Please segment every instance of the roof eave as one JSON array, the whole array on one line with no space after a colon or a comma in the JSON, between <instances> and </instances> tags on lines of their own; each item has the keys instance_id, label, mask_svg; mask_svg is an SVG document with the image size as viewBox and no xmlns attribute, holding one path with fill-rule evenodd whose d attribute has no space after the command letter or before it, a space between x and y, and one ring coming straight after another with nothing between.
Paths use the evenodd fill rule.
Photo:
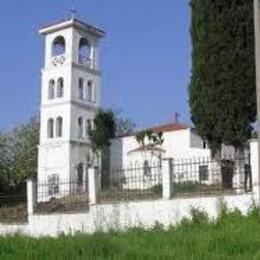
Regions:
<instances>
[{"instance_id":1,"label":"roof eave","mask_svg":"<svg viewBox=\"0 0 260 260\"><path fill-rule=\"evenodd\" d=\"M58 31L62 29L67 29L65 28L73 27L84 31L88 31L88 32L97 36L101 38L105 36L105 32L102 30L98 28L83 22L74 18L70 18L72 19L62 21L45 26L44 26L39 30L39 34L45 35L51 33Z\"/></svg>"}]
</instances>

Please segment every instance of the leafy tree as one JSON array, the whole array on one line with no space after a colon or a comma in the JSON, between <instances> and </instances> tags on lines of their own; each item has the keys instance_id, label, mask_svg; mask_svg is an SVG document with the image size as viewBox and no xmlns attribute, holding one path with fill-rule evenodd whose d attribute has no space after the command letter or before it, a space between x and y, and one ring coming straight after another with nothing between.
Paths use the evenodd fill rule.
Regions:
<instances>
[{"instance_id":1,"label":"leafy tree","mask_svg":"<svg viewBox=\"0 0 260 260\"><path fill-rule=\"evenodd\" d=\"M24 181L26 178L34 176L37 172L37 146L39 143L39 123L36 117L31 119L29 123L20 126L13 131L13 143L11 149L13 149L13 160L11 170L13 174L13 180L17 183Z\"/></svg>"},{"instance_id":2,"label":"leafy tree","mask_svg":"<svg viewBox=\"0 0 260 260\"><path fill-rule=\"evenodd\" d=\"M97 163L97 165L99 165L99 161L102 153L103 152L108 149L111 144L111 139L115 137L116 129L115 115L114 114L111 110L107 111L100 110L94 120L94 127L93 129L89 129L89 134L90 140L92 147L93 152L96 157Z\"/></svg>"},{"instance_id":3,"label":"leafy tree","mask_svg":"<svg viewBox=\"0 0 260 260\"><path fill-rule=\"evenodd\" d=\"M0 136L0 159L1 157L0 166L0 187L1 191L7 191L16 188L25 181L26 178L30 177L36 173L37 167L37 146L39 142L39 125L38 121L36 117L33 117L30 122L17 127L8 133L2 134Z\"/></svg>"},{"instance_id":4,"label":"leafy tree","mask_svg":"<svg viewBox=\"0 0 260 260\"><path fill-rule=\"evenodd\" d=\"M0 191L2 191L3 192L9 184L9 178L8 163L6 155L6 138L4 134L0 133Z\"/></svg>"},{"instance_id":5,"label":"leafy tree","mask_svg":"<svg viewBox=\"0 0 260 260\"><path fill-rule=\"evenodd\" d=\"M232 1L220 0L191 0L192 18L191 33L193 48L192 58L193 62L192 75L189 91L190 91L190 104L192 119L200 135L207 140L214 154L219 152L222 144L232 145L237 150L241 151L245 143L251 136L252 131L251 127L251 123L255 121L256 110L255 97L255 77L254 54L253 11L253 0L236 0Z\"/></svg>"},{"instance_id":6,"label":"leafy tree","mask_svg":"<svg viewBox=\"0 0 260 260\"><path fill-rule=\"evenodd\" d=\"M135 137L136 140L138 144L143 145L141 146L145 146L145 144L146 132L144 131L140 131L142 132L137 133Z\"/></svg>"},{"instance_id":7,"label":"leafy tree","mask_svg":"<svg viewBox=\"0 0 260 260\"><path fill-rule=\"evenodd\" d=\"M104 110L100 110L94 120L94 129L89 129L90 140L92 147L94 155L95 155L92 161L93 165L96 158L97 162L96 163L98 166L101 158L101 165L103 170L109 170L110 160L110 150L109 148L111 144L111 140L117 136L122 136L127 135L133 132L135 125L129 118L126 118L121 115L121 111Z\"/></svg>"},{"instance_id":8,"label":"leafy tree","mask_svg":"<svg viewBox=\"0 0 260 260\"><path fill-rule=\"evenodd\" d=\"M117 111L113 111L115 117L116 131L115 135L118 136L123 136L127 135L132 134L136 125L130 118L122 116L122 110L115 110Z\"/></svg>"},{"instance_id":9,"label":"leafy tree","mask_svg":"<svg viewBox=\"0 0 260 260\"><path fill-rule=\"evenodd\" d=\"M94 150L102 150L102 148L110 146L110 143L111 139L115 137L116 126L114 113L111 111L106 111L100 110L94 120L94 129L90 130L89 129L90 139L92 143L92 146Z\"/></svg>"},{"instance_id":10,"label":"leafy tree","mask_svg":"<svg viewBox=\"0 0 260 260\"><path fill-rule=\"evenodd\" d=\"M142 131L136 134L135 138L138 143L142 146L145 147L145 146L154 147L162 145L164 141L163 137L163 133L161 132L158 133L153 131L154 130L147 129L149 130Z\"/></svg>"}]
</instances>

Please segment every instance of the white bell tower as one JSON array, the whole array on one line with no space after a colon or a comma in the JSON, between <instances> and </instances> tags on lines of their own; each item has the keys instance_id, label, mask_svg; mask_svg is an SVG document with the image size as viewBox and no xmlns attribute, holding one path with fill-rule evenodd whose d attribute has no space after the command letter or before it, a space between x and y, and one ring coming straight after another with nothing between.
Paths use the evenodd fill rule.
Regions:
<instances>
[{"instance_id":1,"label":"white bell tower","mask_svg":"<svg viewBox=\"0 0 260 260\"><path fill-rule=\"evenodd\" d=\"M40 139L38 161L38 181L65 180L83 181L86 177L86 171L92 154L88 134L88 129L93 127L93 120L100 107L100 98L101 94L100 87L99 48L99 40L106 34L101 30L88 24L72 17L72 18L46 26L40 29L39 33L45 36L46 45L45 48L45 64L42 70L41 115Z\"/></svg>"}]
</instances>

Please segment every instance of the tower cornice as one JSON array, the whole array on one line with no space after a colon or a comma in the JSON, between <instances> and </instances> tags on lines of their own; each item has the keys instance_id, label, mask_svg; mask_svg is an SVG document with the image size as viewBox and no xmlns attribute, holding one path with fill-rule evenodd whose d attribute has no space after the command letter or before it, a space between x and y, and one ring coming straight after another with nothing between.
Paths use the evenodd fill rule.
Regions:
<instances>
[{"instance_id":1,"label":"tower cornice","mask_svg":"<svg viewBox=\"0 0 260 260\"><path fill-rule=\"evenodd\" d=\"M40 28L39 33L43 35L44 35L58 31L62 30L63 29L70 28L72 27L80 30L85 31L96 36L101 38L105 36L105 32L97 27L94 26L84 22L78 19L74 18L70 18L70 19L63 20L49 24Z\"/></svg>"},{"instance_id":2,"label":"tower cornice","mask_svg":"<svg viewBox=\"0 0 260 260\"><path fill-rule=\"evenodd\" d=\"M99 108L89 104L86 104L86 103L74 100L69 100L71 101L65 101L57 102L46 104L42 104L41 108L45 108L54 107L65 105L74 105L80 107L81 107L90 111L94 112L98 112L99 110Z\"/></svg>"},{"instance_id":3,"label":"tower cornice","mask_svg":"<svg viewBox=\"0 0 260 260\"><path fill-rule=\"evenodd\" d=\"M40 70L41 74L45 72L54 71L52 70L57 70L57 71L61 69L59 68L62 68L70 66L73 68L75 68L79 69L84 72L88 72L98 76L100 76L102 75L102 71L101 70L93 69L87 66L80 65L74 62L70 63L72 64L67 64L61 65L58 67L48 66L50 67L45 67Z\"/></svg>"}]
</instances>

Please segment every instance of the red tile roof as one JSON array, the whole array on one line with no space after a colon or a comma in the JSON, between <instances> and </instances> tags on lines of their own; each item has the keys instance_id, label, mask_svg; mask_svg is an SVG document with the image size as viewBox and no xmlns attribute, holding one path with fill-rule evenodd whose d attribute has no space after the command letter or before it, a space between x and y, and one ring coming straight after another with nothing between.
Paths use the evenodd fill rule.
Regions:
<instances>
[{"instance_id":1,"label":"red tile roof","mask_svg":"<svg viewBox=\"0 0 260 260\"><path fill-rule=\"evenodd\" d=\"M190 127L184 124L178 123L168 123L170 124L166 124L157 126L151 128L149 128L155 132L168 132L182 130L190 128Z\"/></svg>"},{"instance_id":2,"label":"red tile roof","mask_svg":"<svg viewBox=\"0 0 260 260\"><path fill-rule=\"evenodd\" d=\"M138 130L134 132L131 134L126 135L122 136L118 136L118 138L122 137L133 136L137 134L142 131L151 130L154 132L158 133L161 132L170 132L182 130L191 128L191 127L185 124L179 123L167 123L169 124L164 124L148 128L142 130Z\"/></svg>"}]
</instances>

